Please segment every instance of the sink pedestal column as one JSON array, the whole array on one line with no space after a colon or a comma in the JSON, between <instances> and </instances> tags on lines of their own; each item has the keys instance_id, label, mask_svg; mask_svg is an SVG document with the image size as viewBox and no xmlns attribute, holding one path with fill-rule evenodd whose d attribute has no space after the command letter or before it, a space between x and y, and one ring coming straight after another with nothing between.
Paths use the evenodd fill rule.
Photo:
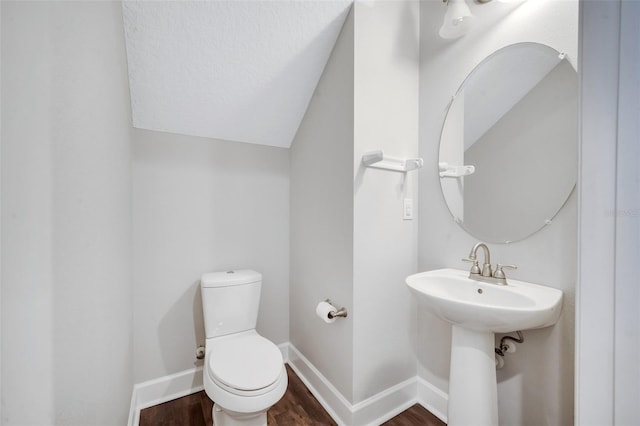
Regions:
<instances>
[{"instance_id":1,"label":"sink pedestal column","mask_svg":"<svg viewBox=\"0 0 640 426\"><path fill-rule=\"evenodd\" d=\"M471 425L478 426L498 426L497 385L495 362L494 341L494 333L473 331L452 324L452 338L448 410L448 426L455 426Z\"/></svg>"}]
</instances>

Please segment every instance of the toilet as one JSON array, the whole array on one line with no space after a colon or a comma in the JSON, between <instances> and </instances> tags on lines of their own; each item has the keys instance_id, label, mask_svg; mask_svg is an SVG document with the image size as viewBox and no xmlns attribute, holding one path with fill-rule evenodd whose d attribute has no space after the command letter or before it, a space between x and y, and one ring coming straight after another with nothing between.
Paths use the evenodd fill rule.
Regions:
<instances>
[{"instance_id":1,"label":"toilet","mask_svg":"<svg viewBox=\"0 0 640 426\"><path fill-rule=\"evenodd\" d=\"M287 375L281 352L276 345L258 334L255 329L259 306L262 278L260 273L250 270L235 270L222 272L206 273L201 278L202 299L206 340L203 373L205 392L214 403L213 410L214 426L267 426L267 410L284 396L288 382Z\"/></svg>"}]
</instances>

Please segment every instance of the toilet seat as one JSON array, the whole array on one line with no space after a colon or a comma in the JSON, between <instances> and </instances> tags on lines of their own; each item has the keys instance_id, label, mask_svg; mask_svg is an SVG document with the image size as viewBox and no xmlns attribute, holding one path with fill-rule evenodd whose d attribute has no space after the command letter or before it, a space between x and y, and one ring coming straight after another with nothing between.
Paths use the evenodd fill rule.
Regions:
<instances>
[{"instance_id":1,"label":"toilet seat","mask_svg":"<svg viewBox=\"0 0 640 426\"><path fill-rule=\"evenodd\" d=\"M208 344L210 348L207 366L207 373L213 382L230 393L242 396L257 396L268 392L277 386L284 369L282 354L276 345L259 335L254 329L250 331L224 336L213 339Z\"/></svg>"}]
</instances>

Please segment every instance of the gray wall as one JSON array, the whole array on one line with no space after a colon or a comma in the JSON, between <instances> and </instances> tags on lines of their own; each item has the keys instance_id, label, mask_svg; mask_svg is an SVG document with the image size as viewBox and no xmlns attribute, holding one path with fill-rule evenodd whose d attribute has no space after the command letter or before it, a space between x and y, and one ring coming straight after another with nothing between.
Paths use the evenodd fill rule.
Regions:
<instances>
[{"instance_id":1,"label":"gray wall","mask_svg":"<svg viewBox=\"0 0 640 426\"><path fill-rule=\"evenodd\" d=\"M355 61L353 166L354 228L354 302L353 311L354 333L354 385L353 402L358 403L415 376L415 357L412 349L415 341L415 311L411 309L413 299L404 283L405 278L416 271L417 247L417 216L412 220L403 220L403 199L412 199L416 206L418 170L404 174L391 171L362 167L362 155L369 151L383 149L386 155L402 158L414 158L418 157L419 1L377 1L372 3L355 2Z\"/></svg>"},{"instance_id":2,"label":"gray wall","mask_svg":"<svg viewBox=\"0 0 640 426\"><path fill-rule=\"evenodd\" d=\"M350 310L353 305L353 200L354 64L354 22L352 10L347 19L327 64L290 150L291 162L291 275L290 288L291 342L347 399L351 398L353 386L353 321L349 319L325 325L315 314L315 305L326 298Z\"/></svg>"},{"instance_id":3,"label":"gray wall","mask_svg":"<svg viewBox=\"0 0 640 426\"><path fill-rule=\"evenodd\" d=\"M409 158L417 157L418 124L418 2L381 1L374 4L355 4L345 24L291 149L291 342L338 390L350 404L354 405L415 376L415 359L412 351L415 334L415 312L411 308L411 298L404 285L404 278L415 271L417 247L416 222L402 220L403 199L417 197L417 173L404 174L362 167L362 154L371 150L384 149L388 155ZM349 318L328 325L314 316L314 306L326 297L349 310ZM362 421L352 411L354 422Z\"/></svg>"},{"instance_id":4,"label":"gray wall","mask_svg":"<svg viewBox=\"0 0 640 426\"><path fill-rule=\"evenodd\" d=\"M576 372L576 424L640 424L640 365L638 358L640 347L640 290L637 277L637 261L640 257L640 178L639 120L640 104L640 34L637 24L640 20L640 3L620 0L601 2L582 1L580 10L581 28L581 137L579 199L579 301L577 305Z\"/></svg>"},{"instance_id":5,"label":"gray wall","mask_svg":"<svg viewBox=\"0 0 640 426\"><path fill-rule=\"evenodd\" d=\"M1 2L2 12L2 348L3 424L69 424L98 425L125 424L132 387L131 308L131 231L130 112L120 3L110 2Z\"/></svg>"},{"instance_id":6,"label":"gray wall","mask_svg":"<svg viewBox=\"0 0 640 426\"><path fill-rule=\"evenodd\" d=\"M257 330L276 343L288 342L288 285L289 159L287 150L131 129L121 6L116 2L2 2L2 104L2 132L2 375L4 424L125 424L133 383L194 367L194 348L203 341L202 311L197 282L203 272L231 268L254 268L265 275ZM25 411L32 403L36 391L38 404Z\"/></svg>"},{"instance_id":7,"label":"gray wall","mask_svg":"<svg viewBox=\"0 0 640 426\"><path fill-rule=\"evenodd\" d=\"M253 269L264 274L257 331L277 344L288 342L289 315L288 311L289 259L289 157L286 149L135 129L132 134L133 146L133 280L134 381L137 383L192 368L196 362L194 349L205 341L199 280L202 273L232 269Z\"/></svg>"}]
</instances>

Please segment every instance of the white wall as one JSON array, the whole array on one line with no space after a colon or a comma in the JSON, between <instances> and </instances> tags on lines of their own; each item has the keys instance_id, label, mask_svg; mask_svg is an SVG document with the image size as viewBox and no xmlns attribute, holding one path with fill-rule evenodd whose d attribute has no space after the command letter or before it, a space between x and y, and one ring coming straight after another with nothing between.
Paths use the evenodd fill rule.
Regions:
<instances>
[{"instance_id":1,"label":"white wall","mask_svg":"<svg viewBox=\"0 0 640 426\"><path fill-rule=\"evenodd\" d=\"M403 198L417 198L417 174L404 174L361 167L362 154L368 150L383 149L390 155L411 158L417 157L418 127L418 2L381 2L356 4L349 15L291 149L291 342L341 394L351 412L342 421L358 423L365 421L355 407L366 399L415 376L415 360L413 352L415 334L415 311L411 309L411 298L404 285L404 278L416 270L417 245L416 222L402 220ZM349 317L330 325L323 324L314 314L314 305L327 297L349 310Z\"/></svg>"},{"instance_id":2,"label":"white wall","mask_svg":"<svg viewBox=\"0 0 640 426\"><path fill-rule=\"evenodd\" d=\"M577 62L577 1L558 1L542 0L516 4L494 3L470 5L479 25L466 36L453 41L440 39L437 35L445 10L443 3L435 1L421 2L420 150L427 163L420 175L420 213L418 270L426 270L444 267L467 268L459 259L465 257L476 240L464 232L453 222L441 194L437 172L438 143L447 104L467 74L486 56L505 45L523 41L541 42L567 54L569 61L575 66ZM518 352L507 357L504 369L498 371L499 415L503 424L573 424L573 410L574 296L576 279L576 198L574 194L555 218L553 224L523 241L507 245L490 244L493 262L516 263L519 269L510 273L512 277L556 287L564 291L565 299L561 320L552 328L524 332L526 342L518 347ZM450 327L421 309L418 314L419 331L418 336L419 375L442 390L447 392L450 346Z\"/></svg>"},{"instance_id":3,"label":"white wall","mask_svg":"<svg viewBox=\"0 0 640 426\"><path fill-rule=\"evenodd\" d=\"M417 271L417 214L414 220L403 220L403 199L413 199L417 208L417 184L418 172L402 173L362 167L362 154L371 150L383 149L387 155L415 159L418 155L419 2L415 1L355 2L355 34L354 141L353 145L354 201L353 221L354 225L354 290L353 320L354 326L353 380L354 384L352 400L357 403L407 379L415 376L415 359L413 351L416 322L411 297L404 282L405 277Z\"/></svg>"},{"instance_id":4,"label":"white wall","mask_svg":"<svg viewBox=\"0 0 640 426\"><path fill-rule=\"evenodd\" d=\"M202 273L232 269L254 269L264 275L257 329L262 335L278 344L288 341L289 318L289 157L286 149L238 143L135 129L133 133L133 232L134 379L136 383L192 368L195 362L195 347L205 343L199 281Z\"/></svg>"},{"instance_id":5,"label":"white wall","mask_svg":"<svg viewBox=\"0 0 640 426\"><path fill-rule=\"evenodd\" d=\"M2 264L2 375L4 424L124 424L131 392L130 167L129 131L130 119L120 4L109 2L6 2L2 2Z\"/></svg>"},{"instance_id":6,"label":"white wall","mask_svg":"<svg viewBox=\"0 0 640 426\"><path fill-rule=\"evenodd\" d=\"M291 342L329 381L345 398L350 399L353 391L353 188L353 113L354 19L352 10L348 16L309 105L290 150L291 162L291 223L291 279L290 288ZM315 305L328 297L336 304L346 307L351 313L347 319L327 325L315 316Z\"/></svg>"}]
</instances>

